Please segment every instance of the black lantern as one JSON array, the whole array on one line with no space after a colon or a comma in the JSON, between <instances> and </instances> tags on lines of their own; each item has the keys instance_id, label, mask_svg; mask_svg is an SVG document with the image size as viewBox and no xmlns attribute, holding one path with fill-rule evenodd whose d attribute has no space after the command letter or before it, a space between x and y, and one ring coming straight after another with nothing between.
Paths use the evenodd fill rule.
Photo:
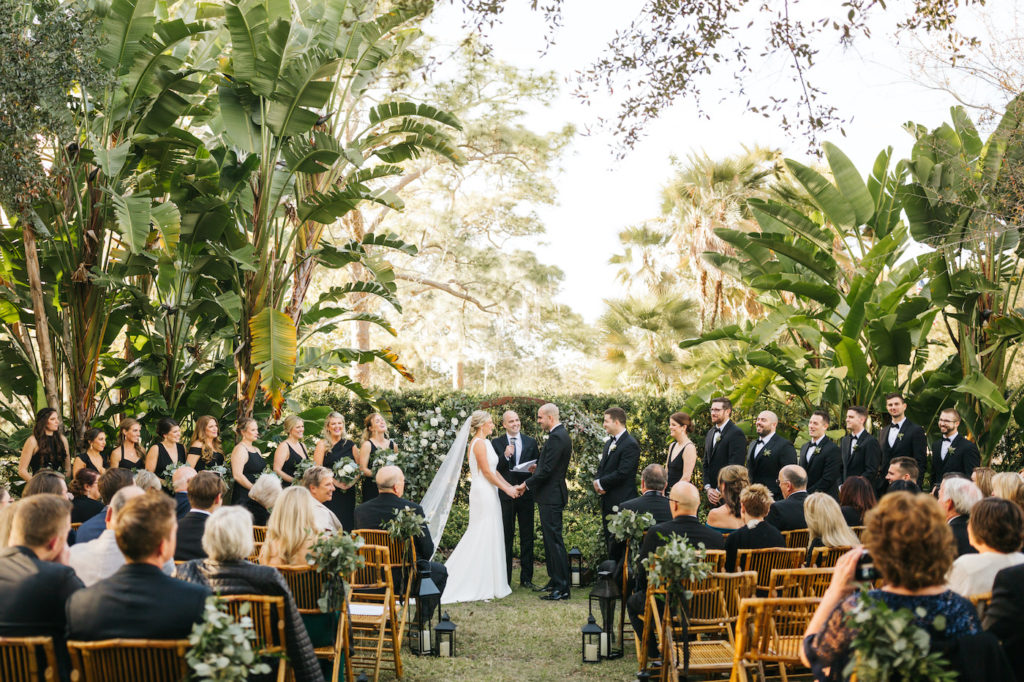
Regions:
<instances>
[{"instance_id":1,"label":"black lantern","mask_svg":"<svg viewBox=\"0 0 1024 682\"><path fill-rule=\"evenodd\" d=\"M610 659L615 659L623 656L622 632L617 625L618 618L621 593L613 578L612 573L608 571L599 571L597 581L589 596L589 609L591 615L598 614L602 628L602 633L600 643L600 657Z\"/></svg>"},{"instance_id":2,"label":"black lantern","mask_svg":"<svg viewBox=\"0 0 1024 682\"><path fill-rule=\"evenodd\" d=\"M410 631L410 649L416 656L433 655L434 651L432 644L432 615L435 609L438 609L441 595L436 585L431 578L429 568L419 570L419 584L416 596L416 605L415 618Z\"/></svg>"},{"instance_id":3,"label":"black lantern","mask_svg":"<svg viewBox=\"0 0 1024 682\"><path fill-rule=\"evenodd\" d=\"M434 627L435 641L435 655L442 657L456 657L456 625L452 623L446 611L441 618L439 623Z\"/></svg>"},{"instance_id":4,"label":"black lantern","mask_svg":"<svg viewBox=\"0 0 1024 682\"><path fill-rule=\"evenodd\" d=\"M582 553L579 549L575 547L568 551L568 556L572 587L577 587L581 585L583 565L583 557Z\"/></svg>"},{"instance_id":5,"label":"black lantern","mask_svg":"<svg viewBox=\"0 0 1024 682\"><path fill-rule=\"evenodd\" d=\"M600 663L600 642L602 634L602 629L597 625L593 615L589 615L587 623L581 628L582 638L582 663Z\"/></svg>"}]
</instances>

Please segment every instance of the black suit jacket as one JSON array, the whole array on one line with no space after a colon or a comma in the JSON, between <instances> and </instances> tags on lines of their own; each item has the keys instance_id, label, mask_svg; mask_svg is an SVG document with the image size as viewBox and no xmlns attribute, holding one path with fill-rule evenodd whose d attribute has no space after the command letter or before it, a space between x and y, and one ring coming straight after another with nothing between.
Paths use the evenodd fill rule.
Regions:
<instances>
[{"instance_id":1,"label":"black suit jacket","mask_svg":"<svg viewBox=\"0 0 1024 682\"><path fill-rule=\"evenodd\" d=\"M824 492L838 499L838 489L842 468L842 458L838 446L827 436L823 436L818 445L819 449L818 453L813 455L808 463L808 455L811 449L811 440L804 444L801 449L799 463L807 472L807 493Z\"/></svg>"},{"instance_id":2,"label":"black suit jacket","mask_svg":"<svg viewBox=\"0 0 1024 682\"><path fill-rule=\"evenodd\" d=\"M944 462L941 453L942 438L936 441L931 445L932 473L932 486L940 486L944 476L949 473L960 473L969 479L975 468L981 465L980 451L974 443L958 433L950 445L950 449Z\"/></svg>"},{"instance_id":3,"label":"black suit jacket","mask_svg":"<svg viewBox=\"0 0 1024 682\"><path fill-rule=\"evenodd\" d=\"M782 499L781 491L778 484L778 476L781 469L787 465L797 464L797 454L792 443L775 432L763 446L758 457L754 458L754 452L757 442L756 438L747 448L747 466L750 482L762 484L769 488L775 500Z\"/></svg>"},{"instance_id":4,"label":"black suit jacket","mask_svg":"<svg viewBox=\"0 0 1024 682\"><path fill-rule=\"evenodd\" d=\"M1024 565L1017 565L999 571L994 580L991 599L983 619L984 628L999 638L1018 680L1024 681Z\"/></svg>"},{"instance_id":5,"label":"black suit jacket","mask_svg":"<svg viewBox=\"0 0 1024 682\"><path fill-rule=\"evenodd\" d=\"M67 602L68 639L91 641L116 638L164 639L183 639L188 637L194 624L202 619L205 600L212 593L206 587L174 579L164 574L160 568L147 564L125 564L112 576L74 594Z\"/></svg>"},{"instance_id":6,"label":"black suit jacket","mask_svg":"<svg viewBox=\"0 0 1024 682\"><path fill-rule=\"evenodd\" d=\"M564 425L559 424L549 432L538 461L538 465L532 476L525 481L527 488L533 492L535 501L539 504L558 505L564 506L568 498L568 491L565 478L570 462L572 450L571 439Z\"/></svg>"},{"instance_id":7,"label":"black suit jacket","mask_svg":"<svg viewBox=\"0 0 1024 682\"><path fill-rule=\"evenodd\" d=\"M28 547L14 546L0 549L0 636L52 636L56 642L62 642L66 628L65 603L72 594L85 587L72 568L59 563L40 560Z\"/></svg>"},{"instance_id":8,"label":"black suit jacket","mask_svg":"<svg viewBox=\"0 0 1024 682\"><path fill-rule=\"evenodd\" d=\"M191 505L188 498L187 492L175 492L174 496L176 504L176 516L179 521L188 513L191 508Z\"/></svg>"},{"instance_id":9,"label":"black suit jacket","mask_svg":"<svg viewBox=\"0 0 1024 682\"><path fill-rule=\"evenodd\" d=\"M514 456L509 459L505 457L505 450L509 443L508 435L505 434L491 441L492 446L498 456L496 471L509 483L514 486L518 485L524 482L530 477L530 473L510 471L515 465ZM536 440L520 432L521 448L519 459L519 464L537 460L539 453ZM506 501L511 499L503 491L499 490L499 498ZM532 494L528 491L523 495L532 500Z\"/></svg>"},{"instance_id":10,"label":"black suit jacket","mask_svg":"<svg viewBox=\"0 0 1024 682\"><path fill-rule=\"evenodd\" d=\"M179 561L206 558L207 555L202 546L202 540L205 529L205 524L210 515L197 511L190 511L178 522L176 545L174 560Z\"/></svg>"},{"instance_id":11,"label":"black suit jacket","mask_svg":"<svg viewBox=\"0 0 1024 682\"><path fill-rule=\"evenodd\" d=\"M636 474L640 456L640 448L638 443L628 431L623 431L619 437L614 450L609 449L613 440L608 440L604 446L602 457L599 463L596 476L605 494L601 496L602 508L606 513L610 513L611 507L633 498L637 497Z\"/></svg>"},{"instance_id":12,"label":"black suit jacket","mask_svg":"<svg viewBox=\"0 0 1024 682\"><path fill-rule=\"evenodd\" d=\"M763 521L753 528L745 526L730 533L725 539L726 560L725 571L733 573L736 569L736 562L738 550L743 549L758 549L780 547L786 547L786 540L779 530L769 523Z\"/></svg>"},{"instance_id":13,"label":"black suit jacket","mask_svg":"<svg viewBox=\"0 0 1024 682\"><path fill-rule=\"evenodd\" d=\"M741 429L730 419L722 431L718 444L714 445L715 428L710 429L707 433L705 441L705 451L703 463L703 477L704 485L717 489L719 472L725 466L734 464L743 466L746 453L746 439Z\"/></svg>"},{"instance_id":14,"label":"black suit jacket","mask_svg":"<svg viewBox=\"0 0 1024 682\"><path fill-rule=\"evenodd\" d=\"M646 532L638 554L641 560L648 557L653 553L666 544L673 535L677 535L685 537L691 545L696 546L702 542L706 550L719 550L724 549L725 545L724 539L721 533L700 523L695 516L678 516L666 522L654 525ZM647 592L647 579L646 570L641 562L638 572L636 588L639 593Z\"/></svg>"},{"instance_id":15,"label":"black suit jacket","mask_svg":"<svg viewBox=\"0 0 1024 682\"><path fill-rule=\"evenodd\" d=\"M807 528L803 507L805 501L808 495L807 491L796 491L787 498L773 503L765 520L780 531L796 530Z\"/></svg>"},{"instance_id":16,"label":"black suit jacket","mask_svg":"<svg viewBox=\"0 0 1024 682\"><path fill-rule=\"evenodd\" d=\"M618 505L620 510L630 510L638 514L649 513L653 516L656 524L667 522L672 519L669 501L662 493L655 491L648 491L642 495L625 501ZM609 557L618 563L622 562L625 552L625 542L618 541L613 539L609 551ZM618 573L621 577L621 568Z\"/></svg>"},{"instance_id":17,"label":"black suit jacket","mask_svg":"<svg viewBox=\"0 0 1024 682\"><path fill-rule=\"evenodd\" d=\"M954 538L957 550L957 556L961 556L965 554L970 554L977 553L977 550L970 544L967 529L969 517L965 515L960 515L949 520L948 523L953 533Z\"/></svg>"},{"instance_id":18,"label":"black suit jacket","mask_svg":"<svg viewBox=\"0 0 1024 682\"><path fill-rule=\"evenodd\" d=\"M873 487L876 483L881 459L881 449L877 439L865 429L857 440L857 447L853 448L854 438L850 433L846 435L841 439L840 447L842 462L842 471L840 483L852 476L864 476Z\"/></svg>"},{"instance_id":19,"label":"black suit jacket","mask_svg":"<svg viewBox=\"0 0 1024 682\"><path fill-rule=\"evenodd\" d=\"M406 508L412 508L420 515L426 517L421 506L389 492L382 492L375 497L357 506L354 511L355 528L360 529L383 529L384 525L393 518L396 512ZM417 555L417 560L429 560L434 552L434 544L425 521L421 526L421 535L413 540Z\"/></svg>"},{"instance_id":20,"label":"black suit jacket","mask_svg":"<svg viewBox=\"0 0 1024 682\"><path fill-rule=\"evenodd\" d=\"M893 427L891 423L882 429L878 439L881 451L881 463L879 471L879 480L876 480L876 491L881 495L887 490L887 484L885 477L890 463L893 458L905 456L914 458L919 468L918 487L922 487L927 464L927 440L923 428L906 418L900 430L901 438L898 434L894 445L889 447L889 432Z\"/></svg>"}]
</instances>

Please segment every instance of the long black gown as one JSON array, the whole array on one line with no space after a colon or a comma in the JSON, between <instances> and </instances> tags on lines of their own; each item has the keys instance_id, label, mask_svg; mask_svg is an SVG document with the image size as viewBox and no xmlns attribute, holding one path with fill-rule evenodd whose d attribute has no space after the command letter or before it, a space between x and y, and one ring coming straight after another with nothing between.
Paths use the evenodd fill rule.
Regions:
<instances>
[{"instance_id":1,"label":"long black gown","mask_svg":"<svg viewBox=\"0 0 1024 682\"><path fill-rule=\"evenodd\" d=\"M43 469L49 469L60 472L64 472L67 454L63 441L55 434L43 436L43 443L37 443L37 449L30 459L28 466L30 473L34 474ZM45 456L42 452L44 443L47 444Z\"/></svg>"},{"instance_id":2,"label":"long black gown","mask_svg":"<svg viewBox=\"0 0 1024 682\"><path fill-rule=\"evenodd\" d=\"M265 469L266 463L258 450L246 450L248 458L243 468L243 476L251 483L255 483ZM235 483L232 504L238 505L247 503L249 490L241 485Z\"/></svg>"},{"instance_id":3,"label":"long black gown","mask_svg":"<svg viewBox=\"0 0 1024 682\"><path fill-rule=\"evenodd\" d=\"M354 485L345 491L335 487L332 498L325 504L339 519L343 527L348 533L354 529L354 510L356 502L356 486ZM323 466L333 469L338 462L346 458L355 461L353 451L356 444L346 439L341 439L324 455Z\"/></svg>"},{"instance_id":4,"label":"long black gown","mask_svg":"<svg viewBox=\"0 0 1024 682\"><path fill-rule=\"evenodd\" d=\"M289 454L288 458L281 468L283 473L294 479L296 467L303 461L307 455L305 448L300 442L300 446L303 451L301 455L294 450L291 446L291 444L287 444ZM298 485L299 481L293 480L293 484Z\"/></svg>"},{"instance_id":5,"label":"long black gown","mask_svg":"<svg viewBox=\"0 0 1024 682\"><path fill-rule=\"evenodd\" d=\"M362 498L363 502L367 501L374 498L378 495L378 491L375 480L373 476L367 477L364 476L361 486L362 490ZM369 456L368 467L372 472L373 464L374 454L379 448L371 441L369 441L371 446ZM397 447L394 441L389 440L385 448L397 451Z\"/></svg>"}]
</instances>

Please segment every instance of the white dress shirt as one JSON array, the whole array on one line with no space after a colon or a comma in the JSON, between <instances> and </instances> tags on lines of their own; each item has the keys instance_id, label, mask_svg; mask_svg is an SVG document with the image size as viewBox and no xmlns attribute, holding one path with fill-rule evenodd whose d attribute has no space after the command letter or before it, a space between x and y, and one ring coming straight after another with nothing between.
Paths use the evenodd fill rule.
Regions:
<instances>
[{"instance_id":1,"label":"white dress shirt","mask_svg":"<svg viewBox=\"0 0 1024 682\"><path fill-rule=\"evenodd\" d=\"M992 591L995 575L1002 569L1024 563L1024 554L1017 552L1006 554L994 552L983 552L985 553L966 554L959 557L953 562L948 581L951 590L965 597Z\"/></svg>"},{"instance_id":2,"label":"white dress shirt","mask_svg":"<svg viewBox=\"0 0 1024 682\"><path fill-rule=\"evenodd\" d=\"M114 529L105 529L97 539L73 545L69 548L69 564L75 571L86 587L90 586L113 575L127 562L116 542ZM168 576L174 573L174 562L169 560L162 569Z\"/></svg>"},{"instance_id":3,"label":"white dress shirt","mask_svg":"<svg viewBox=\"0 0 1024 682\"><path fill-rule=\"evenodd\" d=\"M323 504L315 499L313 500L314 510L314 521L318 531L337 531L342 529L342 525L335 514Z\"/></svg>"}]
</instances>

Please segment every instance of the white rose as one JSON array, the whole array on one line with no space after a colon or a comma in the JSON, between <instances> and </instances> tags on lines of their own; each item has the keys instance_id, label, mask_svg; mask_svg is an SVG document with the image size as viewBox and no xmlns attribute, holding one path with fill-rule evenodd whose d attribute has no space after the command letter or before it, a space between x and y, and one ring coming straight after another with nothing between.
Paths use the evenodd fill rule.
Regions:
<instances>
[{"instance_id":1,"label":"white rose","mask_svg":"<svg viewBox=\"0 0 1024 682\"><path fill-rule=\"evenodd\" d=\"M461 418L465 418L467 416L465 411L463 410L459 412L459 414Z\"/></svg>"},{"instance_id":2,"label":"white rose","mask_svg":"<svg viewBox=\"0 0 1024 682\"><path fill-rule=\"evenodd\" d=\"M425 446L428 444L428 440L425 438L421 438L421 446Z\"/></svg>"},{"instance_id":3,"label":"white rose","mask_svg":"<svg viewBox=\"0 0 1024 682\"><path fill-rule=\"evenodd\" d=\"M451 423L453 426L458 424L458 420L454 417L451 419Z\"/></svg>"},{"instance_id":4,"label":"white rose","mask_svg":"<svg viewBox=\"0 0 1024 682\"><path fill-rule=\"evenodd\" d=\"M436 406L435 411L436 414L440 414L441 412L441 408Z\"/></svg>"},{"instance_id":5,"label":"white rose","mask_svg":"<svg viewBox=\"0 0 1024 682\"><path fill-rule=\"evenodd\" d=\"M439 423L437 418L431 418L430 421L431 426L435 426L434 427L438 426L438 422Z\"/></svg>"},{"instance_id":6,"label":"white rose","mask_svg":"<svg viewBox=\"0 0 1024 682\"><path fill-rule=\"evenodd\" d=\"M432 447L433 450L437 450L438 448L438 444L433 442Z\"/></svg>"}]
</instances>

